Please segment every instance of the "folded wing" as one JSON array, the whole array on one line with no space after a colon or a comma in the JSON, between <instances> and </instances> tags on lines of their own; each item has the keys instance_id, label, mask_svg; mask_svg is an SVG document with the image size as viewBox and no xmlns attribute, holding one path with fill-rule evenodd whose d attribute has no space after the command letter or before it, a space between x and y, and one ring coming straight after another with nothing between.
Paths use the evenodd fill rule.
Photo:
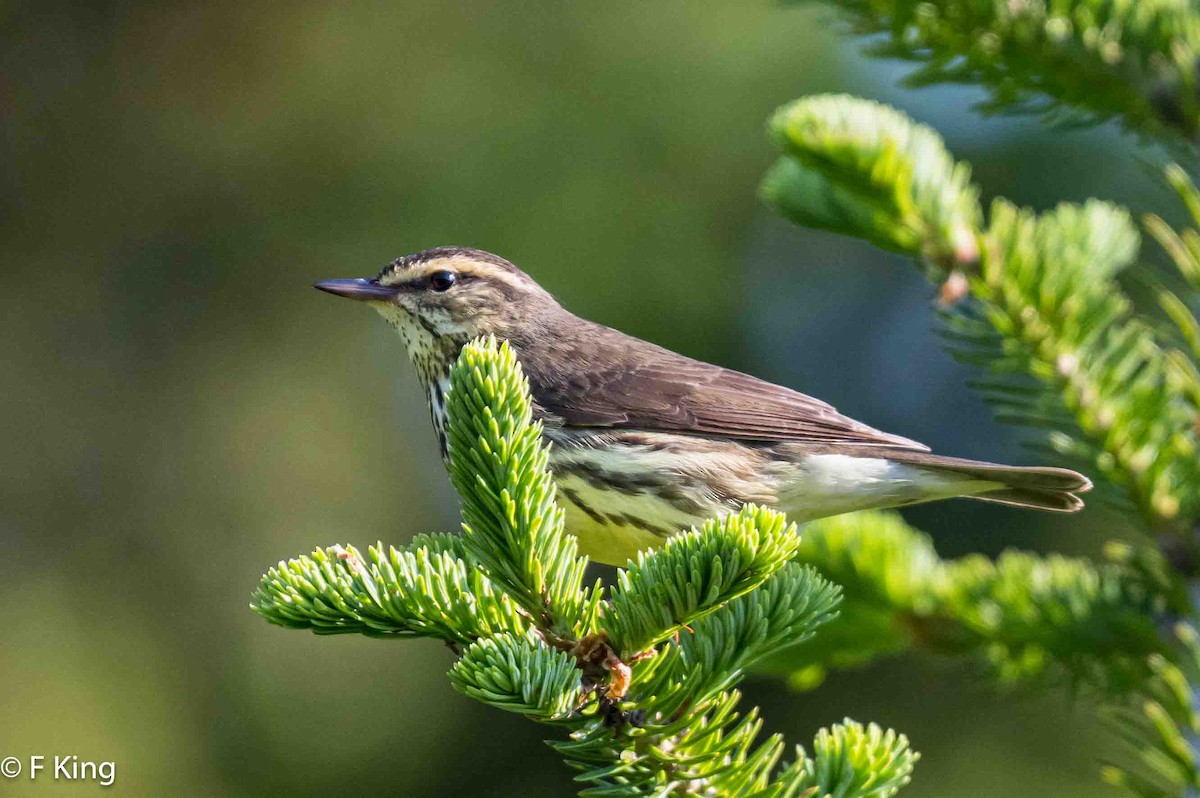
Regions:
<instances>
[{"instance_id":1,"label":"folded wing","mask_svg":"<svg viewBox=\"0 0 1200 798\"><path fill-rule=\"evenodd\" d=\"M691 433L763 441L791 441L804 443L872 445L927 452L928 447L908 439L877 430L841 414L829 404L793 390L735 371L698 361L599 325L589 325L593 334L570 341L555 341L555 357L523 358L535 401L541 410L569 426L618 428Z\"/></svg>"}]
</instances>

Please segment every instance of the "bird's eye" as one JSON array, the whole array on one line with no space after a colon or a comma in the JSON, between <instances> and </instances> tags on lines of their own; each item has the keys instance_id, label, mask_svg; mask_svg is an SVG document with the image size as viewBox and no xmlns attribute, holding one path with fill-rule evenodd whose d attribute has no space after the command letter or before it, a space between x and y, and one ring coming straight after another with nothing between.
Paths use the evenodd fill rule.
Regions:
<instances>
[{"instance_id":1,"label":"bird's eye","mask_svg":"<svg viewBox=\"0 0 1200 798\"><path fill-rule=\"evenodd\" d=\"M451 288L456 283L456 276L453 272L444 270L435 272L430 277L430 284L434 291L443 292Z\"/></svg>"}]
</instances>

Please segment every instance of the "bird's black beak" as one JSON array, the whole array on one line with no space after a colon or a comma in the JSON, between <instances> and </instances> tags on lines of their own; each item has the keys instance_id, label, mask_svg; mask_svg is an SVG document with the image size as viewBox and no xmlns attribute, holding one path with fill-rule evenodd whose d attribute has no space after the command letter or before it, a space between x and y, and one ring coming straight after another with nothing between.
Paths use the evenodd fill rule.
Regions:
<instances>
[{"instance_id":1,"label":"bird's black beak","mask_svg":"<svg viewBox=\"0 0 1200 798\"><path fill-rule=\"evenodd\" d=\"M335 295L360 301L380 301L392 298L398 294L397 288L381 285L375 281L362 278L336 279L324 280L314 283L315 288Z\"/></svg>"}]
</instances>

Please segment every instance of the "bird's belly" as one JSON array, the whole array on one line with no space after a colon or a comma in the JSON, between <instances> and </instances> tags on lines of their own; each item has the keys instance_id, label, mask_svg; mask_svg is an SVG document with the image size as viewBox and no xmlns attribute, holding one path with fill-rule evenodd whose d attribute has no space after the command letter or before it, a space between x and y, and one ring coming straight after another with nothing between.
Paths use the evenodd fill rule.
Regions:
<instances>
[{"instance_id":1,"label":"bird's belly","mask_svg":"<svg viewBox=\"0 0 1200 798\"><path fill-rule=\"evenodd\" d=\"M556 475L559 500L565 511L566 529L578 539L581 552L594 561L622 566L640 551L659 547L672 535L721 513L722 507L717 503L705 503L706 511L688 512L649 491L632 492L620 488L603 486L576 474Z\"/></svg>"},{"instance_id":2,"label":"bird's belly","mask_svg":"<svg viewBox=\"0 0 1200 798\"><path fill-rule=\"evenodd\" d=\"M546 435L551 439L550 464L566 514L567 529L579 539L581 550L594 560L610 564L623 564L642 550L658 547L671 535L733 511L750 501L771 505L774 497L762 479L758 453L732 443L663 433L613 432L587 434L558 431Z\"/></svg>"},{"instance_id":3,"label":"bird's belly","mask_svg":"<svg viewBox=\"0 0 1200 798\"><path fill-rule=\"evenodd\" d=\"M644 431L586 431L560 429L545 431L550 443L550 465L566 515L567 530L578 538L581 551L597 562L620 565L643 550L660 546L668 537L715 517L722 517L750 502L781 509L792 520L801 522L857 510L900 506L934 499L976 493L984 483L875 457L825 453L810 447L792 446L753 447L732 441Z\"/></svg>"}]
</instances>

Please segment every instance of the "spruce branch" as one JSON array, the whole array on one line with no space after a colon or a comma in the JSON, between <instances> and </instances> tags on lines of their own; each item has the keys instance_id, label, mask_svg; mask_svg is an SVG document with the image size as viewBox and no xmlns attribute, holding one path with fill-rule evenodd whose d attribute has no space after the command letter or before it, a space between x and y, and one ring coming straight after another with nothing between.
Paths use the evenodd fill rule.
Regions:
<instances>
[{"instance_id":1,"label":"spruce branch","mask_svg":"<svg viewBox=\"0 0 1200 798\"><path fill-rule=\"evenodd\" d=\"M927 537L892 514L868 512L810 522L796 559L845 584L844 610L827 631L774 663L795 669L800 683L812 684L814 670L845 663L849 651L857 661L913 648L953 656L969 655L988 666L1000 682L1069 686L1075 693L1088 696L1129 752L1128 761L1103 767L1102 778L1139 796L1161 797L1200 794L1200 774L1195 755L1200 739L1200 706L1194 685L1200 684L1200 641L1191 623L1167 621L1188 611L1188 602L1162 561L1150 550L1113 546L1109 563L1094 565L1082 560L1007 551L994 563L976 554L955 561L937 558ZM862 624L864 615L887 619L886 624Z\"/></svg>"},{"instance_id":2,"label":"spruce branch","mask_svg":"<svg viewBox=\"0 0 1200 798\"><path fill-rule=\"evenodd\" d=\"M1198 513L1196 408L1180 387L1180 374L1149 325L1133 314L1132 305L1111 278L1134 258L1138 236L1124 211L1094 200L1081 207L1065 205L1041 217L996 200L979 276L972 280L972 292L980 304L975 318L964 313L955 327L959 340L975 340L963 349L995 353L1002 348L1008 357L991 361L992 385L1018 386L1003 373L1010 368L1029 375L1060 399L1057 406L1045 401L1030 406L1014 391L988 391L993 402L1005 414L1033 413L1051 419L1061 407L1083 435L1060 429L1046 438L1047 445L1063 455L1090 459L1113 483L1122 485L1153 528L1178 522L1183 526Z\"/></svg>"},{"instance_id":3,"label":"spruce branch","mask_svg":"<svg viewBox=\"0 0 1200 798\"><path fill-rule=\"evenodd\" d=\"M1090 689L1094 694L1117 695L1142 686L1151 678L1146 659L1163 651L1159 618L1183 607L1171 584L1127 559L1098 565L1056 555L1041 557L1022 552L1007 552L994 562L978 555L950 561L938 558L928 537L889 512L864 512L810 522L796 557L845 587L843 612L825 633L779 660L811 681L813 668L854 663L914 648L952 655L970 654L989 666L1001 681L1031 680L1044 684L1066 684Z\"/></svg>"},{"instance_id":4,"label":"spruce branch","mask_svg":"<svg viewBox=\"0 0 1200 798\"><path fill-rule=\"evenodd\" d=\"M1164 798L1183 795L1192 798L1200 793L1200 771L1196 752L1200 747L1200 697L1196 694L1195 685L1200 684L1200 642L1192 624L1180 622L1169 633L1169 640L1175 644L1176 662L1156 654L1147 663L1153 677L1144 690L1130 695L1123 701L1105 709L1103 714L1109 726L1121 739L1131 761L1127 764L1107 763L1101 772L1105 781L1144 798Z\"/></svg>"},{"instance_id":5,"label":"spruce branch","mask_svg":"<svg viewBox=\"0 0 1200 798\"><path fill-rule=\"evenodd\" d=\"M764 657L811 639L819 628L835 618L841 599L841 589L822 577L813 568L789 563L757 589L731 602L723 609L697 621L689 634L680 634L674 644L665 646L652 663L655 667L639 669L633 690L655 696L657 710L670 715L686 702L702 701L714 694L731 689L750 667Z\"/></svg>"},{"instance_id":6,"label":"spruce branch","mask_svg":"<svg viewBox=\"0 0 1200 798\"><path fill-rule=\"evenodd\" d=\"M310 629L319 634L356 633L372 636L433 637L455 644L469 644L485 636L504 633L522 634L530 625L508 598L493 586L477 567L468 564L456 554L461 542L450 536L419 536L408 549L384 548L381 543L369 548L366 559L352 546L332 546L279 564L268 571L253 596L252 608L270 622L291 628Z\"/></svg>"},{"instance_id":7,"label":"spruce branch","mask_svg":"<svg viewBox=\"0 0 1200 798\"><path fill-rule=\"evenodd\" d=\"M1200 291L1200 232L1193 226L1178 234L1159 215L1149 214L1145 218L1145 224L1154 237L1167 253L1184 279L1193 290ZM1194 225L1200 225L1200 192L1186 171L1176 163L1165 168L1164 176L1167 182L1175 191L1184 205Z\"/></svg>"},{"instance_id":8,"label":"spruce branch","mask_svg":"<svg viewBox=\"0 0 1200 798\"><path fill-rule=\"evenodd\" d=\"M603 625L615 649L624 658L630 657L667 638L725 604L755 589L786 564L800 543L795 524L788 524L781 513L747 504L740 512L704 524L702 528L671 537L658 551L643 552L620 573L604 612Z\"/></svg>"},{"instance_id":9,"label":"spruce branch","mask_svg":"<svg viewBox=\"0 0 1200 798\"><path fill-rule=\"evenodd\" d=\"M973 261L976 256L975 238L981 214L976 190L971 183L969 167L954 162L935 131L886 106L844 95L817 95L788 104L776 112L768 126L777 144L788 157L780 160L766 176L761 191L763 198L796 223L861 237L883 248L947 264Z\"/></svg>"},{"instance_id":10,"label":"spruce branch","mask_svg":"<svg viewBox=\"0 0 1200 798\"><path fill-rule=\"evenodd\" d=\"M847 718L844 722L819 732L814 743L814 755L810 758L802 751L792 767L795 774L795 788L802 794L809 794L816 798L831 798L835 796L859 796L863 798L889 798L910 782L912 770L918 755L910 749L904 736L872 724L865 726Z\"/></svg>"},{"instance_id":11,"label":"spruce branch","mask_svg":"<svg viewBox=\"0 0 1200 798\"><path fill-rule=\"evenodd\" d=\"M827 0L847 15L858 34L885 34L887 40L868 49L872 55L910 60L922 65L907 79L912 86L939 83L977 83L989 89L991 99L980 108L987 113L1008 110L1040 113L1051 121L1098 122L1115 116L1134 130L1157 134L1177 134L1194 141L1200 129L1200 101L1196 92L1200 55L1200 18L1187 0L1020 0Z\"/></svg>"},{"instance_id":12,"label":"spruce branch","mask_svg":"<svg viewBox=\"0 0 1200 798\"><path fill-rule=\"evenodd\" d=\"M592 785L580 792L581 796L622 795L669 795L711 792L716 795L740 796L769 788L772 773L782 752L782 739L774 734L755 747L754 742L762 726L756 709L742 716L736 709L741 696L736 690L721 694L677 718L651 718L638 721L637 728L627 729L627 736L615 737L610 725L598 721L572 734L572 741L550 743L573 765L583 771L575 780Z\"/></svg>"},{"instance_id":13,"label":"spruce branch","mask_svg":"<svg viewBox=\"0 0 1200 798\"><path fill-rule=\"evenodd\" d=\"M455 688L467 695L497 708L526 715L543 722L564 721L581 701L582 689L575 659L567 653L549 646L538 636L504 634L482 639L468 647L448 673Z\"/></svg>"},{"instance_id":14,"label":"spruce branch","mask_svg":"<svg viewBox=\"0 0 1200 798\"><path fill-rule=\"evenodd\" d=\"M578 778L597 784L587 795L624 794L620 790L643 784L651 795L665 783L687 790L707 785L721 795L744 795L772 787L771 773L783 751L782 739L774 734L756 747L752 745L760 727L756 709L743 716L735 710L739 696L733 688L752 664L772 651L804 641L832 618L840 597L838 589L811 569L789 563L765 581L762 587L723 605L634 663L631 686L620 717L637 719L623 754L615 754L608 718L576 733L570 743L556 744L556 748L586 772ZM616 757L622 763L618 768L608 764Z\"/></svg>"},{"instance_id":15,"label":"spruce branch","mask_svg":"<svg viewBox=\"0 0 1200 798\"><path fill-rule=\"evenodd\" d=\"M1200 423L1200 324L1200 223L1200 192L1185 170L1174 164L1165 169L1165 179L1177 193L1191 218L1192 225L1178 233L1159 216L1149 213L1144 219L1145 227L1168 255L1176 267L1184 286L1174 291L1162 288L1159 293L1159 301L1166 316L1174 326L1174 340L1180 350L1170 353L1181 389L1191 395L1193 407L1198 408L1197 423Z\"/></svg>"},{"instance_id":16,"label":"spruce branch","mask_svg":"<svg viewBox=\"0 0 1200 798\"><path fill-rule=\"evenodd\" d=\"M511 347L491 338L465 345L451 374L447 405L451 480L462 499L464 539L468 551L489 575L547 630L570 639L588 626L596 610L600 592L582 589L587 558L579 556L576 539L563 533L563 510L555 502L555 486L549 471L546 450L541 440L541 424L533 421L527 381Z\"/></svg>"},{"instance_id":17,"label":"spruce branch","mask_svg":"<svg viewBox=\"0 0 1200 798\"><path fill-rule=\"evenodd\" d=\"M981 650L1003 680L1012 681L1022 678L1065 678L1075 684L1115 693L1135 687L1146 678L1145 659L1162 648L1156 618L1166 609L1166 598L1157 594L1136 574L1127 572L1120 564L1094 565L1084 560L1053 555L1042 557L1022 552L1006 552L994 563L976 554L950 564L942 590L946 615L962 627L967 641Z\"/></svg>"},{"instance_id":18,"label":"spruce branch","mask_svg":"<svg viewBox=\"0 0 1200 798\"><path fill-rule=\"evenodd\" d=\"M271 622L315 631L442 638L458 658L448 674L456 690L490 705L569 730L570 739L550 742L576 768L583 795L625 796L699 794L718 796L791 796L828 783L833 794L866 798L892 794L880 787L905 783L915 757L902 736L848 724L819 734L815 760L779 768L785 745L780 734L759 739L762 725L757 708L740 711L737 685L750 665L768 653L808 639L835 615L840 590L811 569L789 562L800 542L794 526L773 511L753 507L673 540L662 552L643 555L619 573L611 601L583 585L573 539L567 538L549 479L538 425L531 420L529 390L510 348L490 340L471 343L452 371L450 398L451 472L462 497L465 535L419 535L406 550L371 548L365 559L351 547L329 547L269 569L254 595L253 608Z\"/></svg>"},{"instance_id":19,"label":"spruce branch","mask_svg":"<svg viewBox=\"0 0 1200 798\"><path fill-rule=\"evenodd\" d=\"M771 129L784 155L764 179L763 194L783 215L800 223L857 236L915 259L926 274L941 283L942 327L954 356L988 371L973 383L996 409L998 418L1041 430L1040 444L1118 485L1161 541L1176 572L1195 574L1199 542L1193 528L1200 511L1200 395L1196 282L1200 269L1200 231L1176 232L1155 216L1146 225L1172 258L1188 291L1159 291L1166 328L1138 314L1115 280L1138 256L1140 238L1126 210L1095 200L1036 215L997 198L987 214L970 210L977 191L931 130L874 103L836 95L798 100L774 115ZM1200 739L1195 690L1200 674L1187 632L1164 633L1164 622L1196 614L1164 559L1151 550L1113 547L1123 557L1108 563L1007 552L994 562L978 556L950 562L939 559L928 540L893 515L862 514L813 522L807 530L797 557L847 589L838 621L785 659L794 684L812 684L828 665L845 665L913 648L974 657L988 664L1000 680L1083 687L1118 724L1117 731L1131 745L1133 765L1105 768L1105 778L1143 795L1199 795L1196 762ZM1176 168L1167 175L1200 226L1200 191ZM953 247L956 228L978 246Z\"/></svg>"},{"instance_id":20,"label":"spruce branch","mask_svg":"<svg viewBox=\"0 0 1200 798\"><path fill-rule=\"evenodd\" d=\"M943 283L944 330L955 356L988 369L988 378L975 382L1003 420L1019 422L1040 431L1035 442L1068 459L1100 471L1124 493L1155 529L1184 528L1200 513L1200 429L1197 425L1195 363L1166 348L1151 325L1140 318L1113 278L1137 256L1140 238L1125 210L1095 200L1037 215L996 199L985 226L965 166L953 162L935 132L882 105L850 97L821 95L798 100L776 113L771 126L785 156L765 177L763 195L788 218L855 235L917 258L927 274ZM830 185L873 212L840 216L838 227L805 210L823 203L824 195L810 193L815 185Z\"/></svg>"},{"instance_id":21,"label":"spruce branch","mask_svg":"<svg viewBox=\"0 0 1200 798\"><path fill-rule=\"evenodd\" d=\"M794 650L795 654L778 657L788 670L794 684L803 686L821 680L826 666L840 667L860 664L885 655L897 653L920 645L920 634L912 619L935 619L937 612L937 592L946 566L933 549L932 540L907 524L898 514L887 512L860 512L807 524L794 562L808 564L844 590L838 617L819 636ZM945 645L958 649L959 643L949 634L944 636ZM936 633L940 628L931 620L932 631Z\"/></svg>"},{"instance_id":22,"label":"spruce branch","mask_svg":"<svg viewBox=\"0 0 1200 798\"><path fill-rule=\"evenodd\" d=\"M588 796L704 794L769 798L811 796L857 798L885 798L907 784L919 755L911 750L905 736L871 725L865 728L851 719L817 733L812 759L799 747L795 762L777 770L784 748L781 736L773 734L754 746L761 724L756 709L743 716L735 711L740 695L732 691L719 693L702 707L689 709L690 720L676 720L662 725L647 721L633 738L633 745L620 752L614 750L611 732L599 725L574 733L570 742L550 744L583 772L576 780L594 785L579 793Z\"/></svg>"}]
</instances>

